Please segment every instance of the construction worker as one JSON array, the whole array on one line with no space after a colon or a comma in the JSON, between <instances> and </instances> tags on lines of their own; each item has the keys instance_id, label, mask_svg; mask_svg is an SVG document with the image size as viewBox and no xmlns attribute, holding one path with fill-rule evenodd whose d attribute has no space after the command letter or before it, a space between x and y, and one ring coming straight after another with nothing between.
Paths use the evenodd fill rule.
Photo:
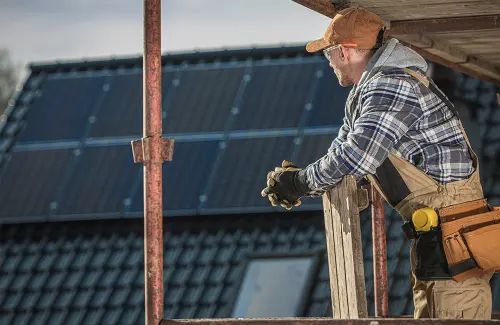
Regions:
<instances>
[{"instance_id":1,"label":"construction worker","mask_svg":"<svg viewBox=\"0 0 500 325\"><path fill-rule=\"evenodd\" d=\"M450 268L450 260L443 253L441 233L436 221L430 231L415 231L414 213L434 213L440 209L473 201L479 205L477 212L487 208L480 183L477 157L472 150L452 104L430 79L426 78L427 63L421 56L393 38L382 42L385 25L380 16L361 8L349 8L338 12L329 25L323 37L307 44L306 49L310 52L323 51L341 86L353 86L345 104L345 118L337 136L323 157L302 169L286 161L267 175L267 187L261 192L274 204L289 208L300 203L300 197L320 195L338 183L346 175L354 175L359 178L366 177L404 218L414 234L411 251L411 279L413 287L414 318L437 318L490 319L492 311L492 296L489 282L493 272L481 273L476 264L466 259ZM475 267L468 277L459 278L468 267Z\"/></svg>"}]
</instances>

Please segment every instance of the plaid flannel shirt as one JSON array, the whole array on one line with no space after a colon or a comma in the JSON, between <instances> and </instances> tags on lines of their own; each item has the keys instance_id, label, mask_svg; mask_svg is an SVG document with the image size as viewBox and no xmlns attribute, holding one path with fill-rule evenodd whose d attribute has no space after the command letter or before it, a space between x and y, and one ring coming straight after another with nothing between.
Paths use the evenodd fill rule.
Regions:
<instances>
[{"instance_id":1,"label":"plaid flannel shirt","mask_svg":"<svg viewBox=\"0 0 500 325\"><path fill-rule=\"evenodd\" d=\"M437 96L425 87L421 87L419 81L402 70L393 70L386 72L380 72L377 77L362 85L355 100L352 90L347 100L344 122L328 151L323 157L305 168L308 185L312 190L308 195L312 196L319 195L336 184L346 175L354 175L360 178L374 173L386 158L389 152L405 159L442 184L467 178L474 170L466 142L458 124L458 119Z\"/></svg>"}]
</instances>

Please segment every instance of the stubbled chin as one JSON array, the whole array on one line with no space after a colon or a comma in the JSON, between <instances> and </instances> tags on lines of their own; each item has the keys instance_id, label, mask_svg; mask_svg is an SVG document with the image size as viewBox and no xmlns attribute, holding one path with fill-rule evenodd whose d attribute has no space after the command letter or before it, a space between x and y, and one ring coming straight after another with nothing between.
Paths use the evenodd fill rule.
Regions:
<instances>
[{"instance_id":1,"label":"stubbled chin","mask_svg":"<svg viewBox=\"0 0 500 325\"><path fill-rule=\"evenodd\" d=\"M343 87L348 87L352 85L354 83L347 78L346 78L336 70L334 68L334 73L335 73L339 81L339 84Z\"/></svg>"},{"instance_id":2,"label":"stubbled chin","mask_svg":"<svg viewBox=\"0 0 500 325\"><path fill-rule=\"evenodd\" d=\"M342 87L348 87L354 84L353 83L353 82L347 79L341 79L339 82Z\"/></svg>"}]
</instances>

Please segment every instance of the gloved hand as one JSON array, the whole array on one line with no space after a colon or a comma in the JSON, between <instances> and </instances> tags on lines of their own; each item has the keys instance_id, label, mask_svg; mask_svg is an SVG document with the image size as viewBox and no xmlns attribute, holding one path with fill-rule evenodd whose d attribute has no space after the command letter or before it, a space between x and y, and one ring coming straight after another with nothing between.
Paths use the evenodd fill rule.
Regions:
<instances>
[{"instance_id":1,"label":"gloved hand","mask_svg":"<svg viewBox=\"0 0 500 325\"><path fill-rule=\"evenodd\" d=\"M261 194L264 198L267 196L273 206L280 205L289 211L294 206L299 206L301 203L300 198L309 192L309 188L306 182L305 172L301 169L297 167L290 162L286 160L282 162L282 167L276 167L274 171L269 172L267 176L267 187L262 190Z\"/></svg>"}]
</instances>

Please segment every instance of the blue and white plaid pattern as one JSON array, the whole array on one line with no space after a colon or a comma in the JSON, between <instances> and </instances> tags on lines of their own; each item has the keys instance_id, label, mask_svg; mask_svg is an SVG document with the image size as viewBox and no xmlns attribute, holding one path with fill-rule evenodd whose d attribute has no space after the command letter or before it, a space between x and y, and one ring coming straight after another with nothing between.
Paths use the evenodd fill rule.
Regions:
<instances>
[{"instance_id":1,"label":"blue and white plaid pattern","mask_svg":"<svg viewBox=\"0 0 500 325\"><path fill-rule=\"evenodd\" d=\"M339 182L345 174L360 177L375 173L376 168L381 165L390 152L405 159L442 184L467 178L474 170L466 142L460 129L457 118L440 99L417 80L402 70L395 70L378 74L380 75L361 87L356 101L351 98L352 91L347 101L344 122L326 155L305 168L309 187L313 189L308 195L319 195Z\"/></svg>"}]
</instances>

